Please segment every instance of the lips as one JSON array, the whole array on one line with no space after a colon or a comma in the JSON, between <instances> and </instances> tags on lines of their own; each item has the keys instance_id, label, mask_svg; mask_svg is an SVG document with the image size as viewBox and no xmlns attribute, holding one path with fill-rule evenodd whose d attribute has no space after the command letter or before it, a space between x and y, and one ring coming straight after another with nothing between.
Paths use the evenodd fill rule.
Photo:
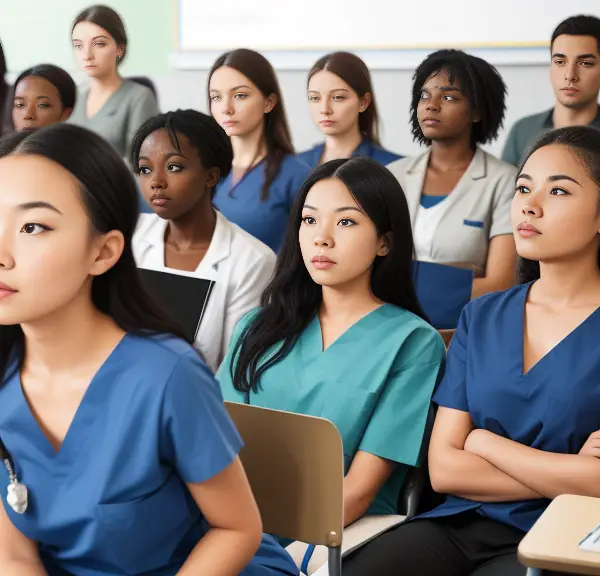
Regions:
<instances>
[{"instance_id":1,"label":"lips","mask_svg":"<svg viewBox=\"0 0 600 576\"><path fill-rule=\"evenodd\" d=\"M150 203L154 206L161 207L166 205L171 199L167 196L166 195L161 193L156 193L158 194L153 194L150 199Z\"/></svg>"},{"instance_id":2,"label":"lips","mask_svg":"<svg viewBox=\"0 0 600 576\"><path fill-rule=\"evenodd\" d=\"M312 257L312 263L314 267L318 270L326 270L331 268L337 264L334 261L327 257L322 255L318 256Z\"/></svg>"},{"instance_id":3,"label":"lips","mask_svg":"<svg viewBox=\"0 0 600 576\"><path fill-rule=\"evenodd\" d=\"M524 238L527 238L536 236L541 235L541 232L533 225L524 221L523 223L519 224L517 228L517 231L520 236Z\"/></svg>"},{"instance_id":4,"label":"lips","mask_svg":"<svg viewBox=\"0 0 600 576\"><path fill-rule=\"evenodd\" d=\"M3 299L13 295L18 291L7 285L3 283L0 283L0 299Z\"/></svg>"},{"instance_id":5,"label":"lips","mask_svg":"<svg viewBox=\"0 0 600 576\"><path fill-rule=\"evenodd\" d=\"M422 122L423 124L429 126L436 125L440 123L440 120L436 118L432 117L427 117L422 120Z\"/></svg>"},{"instance_id":6,"label":"lips","mask_svg":"<svg viewBox=\"0 0 600 576\"><path fill-rule=\"evenodd\" d=\"M562 89L562 92L568 94L574 94L578 92L579 92L579 90L573 87L566 87Z\"/></svg>"},{"instance_id":7,"label":"lips","mask_svg":"<svg viewBox=\"0 0 600 576\"><path fill-rule=\"evenodd\" d=\"M323 126L330 126L334 124L335 122L331 120L321 120L320 123Z\"/></svg>"}]
</instances>

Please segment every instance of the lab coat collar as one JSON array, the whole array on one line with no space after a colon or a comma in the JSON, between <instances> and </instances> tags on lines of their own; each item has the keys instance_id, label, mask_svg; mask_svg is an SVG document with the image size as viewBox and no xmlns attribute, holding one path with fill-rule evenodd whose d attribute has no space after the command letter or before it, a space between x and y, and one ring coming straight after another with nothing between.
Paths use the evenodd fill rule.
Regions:
<instances>
[{"instance_id":1,"label":"lab coat collar","mask_svg":"<svg viewBox=\"0 0 600 576\"><path fill-rule=\"evenodd\" d=\"M487 162L485 152L479 147L477 147L473 158L466 172L470 177L471 179L476 180L487 177ZM427 151L420 155L415 157L408 163L407 172L411 174L419 174L424 176L430 157L430 148Z\"/></svg>"}]
</instances>

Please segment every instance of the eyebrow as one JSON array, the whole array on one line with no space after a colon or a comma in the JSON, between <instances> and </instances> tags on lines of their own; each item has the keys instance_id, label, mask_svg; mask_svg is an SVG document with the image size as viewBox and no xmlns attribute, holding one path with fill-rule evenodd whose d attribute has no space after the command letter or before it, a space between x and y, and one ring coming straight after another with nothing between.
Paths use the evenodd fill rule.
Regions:
<instances>
[{"instance_id":1,"label":"eyebrow","mask_svg":"<svg viewBox=\"0 0 600 576\"><path fill-rule=\"evenodd\" d=\"M344 88L335 88L329 91L332 92L337 92L341 91L345 92L349 92L349 90ZM307 92L312 93L319 93L319 91L317 90L310 90Z\"/></svg>"},{"instance_id":2,"label":"eyebrow","mask_svg":"<svg viewBox=\"0 0 600 576\"><path fill-rule=\"evenodd\" d=\"M577 55L575 59L597 59L596 55L592 54L593 53L590 53L586 54ZM557 57L566 59L568 57L564 54L560 53L555 53L552 55L552 59L553 58Z\"/></svg>"},{"instance_id":3,"label":"eyebrow","mask_svg":"<svg viewBox=\"0 0 600 576\"><path fill-rule=\"evenodd\" d=\"M103 39L109 40L110 39L106 36L104 35L100 35L92 38L92 40ZM74 38L73 37L72 42L82 42L82 40Z\"/></svg>"},{"instance_id":4,"label":"eyebrow","mask_svg":"<svg viewBox=\"0 0 600 576\"><path fill-rule=\"evenodd\" d=\"M578 186L582 186L578 181L568 175L560 174L550 176L547 180L551 182L566 180L574 183L578 185ZM523 173L518 176L517 180L524 179L530 181L534 180L530 175Z\"/></svg>"},{"instance_id":5,"label":"eyebrow","mask_svg":"<svg viewBox=\"0 0 600 576\"><path fill-rule=\"evenodd\" d=\"M240 85L238 86L233 87L228 91L235 91L244 88L250 90L251 90L250 86L244 85ZM220 92L219 90L215 89L210 89L209 92Z\"/></svg>"},{"instance_id":6,"label":"eyebrow","mask_svg":"<svg viewBox=\"0 0 600 576\"><path fill-rule=\"evenodd\" d=\"M344 206L346 207L341 207L334 210L336 213L348 211L355 211L360 213L364 213L362 209L355 207L357 206ZM318 211L318 208L305 204L303 208L316 211Z\"/></svg>"},{"instance_id":7,"label":"eyebrow","mask_svg":"<svg viewBox=\"0 0 600 576\"><path fill-rule=\"evenodd\" d=\"M36 209L47 209L55 212L61 215L63 213L50 203L42 201L34 201L32 202L22 203L17 206L17 209L21 211L26 211Z\"/></svg>"},{"instance_id":8,"label":"eyebrow","mask_svg":"<svg viewBox=\"0 0 600 576\"><path fill-rule=\"evenodd\" d=\"M169 158L176 156L187 159L187 158L184 154L174 151L176 152L169 152L164 155L164 158L168 159ZM151 159L148 157L139 155L138 160L144 160L148 161Z\"/></svg>"}]
</instances>

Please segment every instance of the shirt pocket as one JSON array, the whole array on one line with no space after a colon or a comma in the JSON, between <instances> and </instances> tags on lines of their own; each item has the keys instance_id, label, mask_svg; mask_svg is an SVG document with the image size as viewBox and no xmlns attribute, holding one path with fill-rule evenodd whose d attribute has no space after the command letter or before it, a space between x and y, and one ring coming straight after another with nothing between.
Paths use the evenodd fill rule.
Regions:
<instances>
[{"instance_id":1,"label":"shirt pocket","mask_svg":"<svg viewBox=\"0 0 600 576\"><path fill-rule=\"evenodd\" d=\"M128 575L137 575L165 568L173 561L173 557L186 534L199 515L198 509L193 509L186 493L187 488L176 474L172 474L166 482L157 490L132 501L116 503L100 504L98 508L100 523L97 549L101 557L113 562L120 573Z\"/></svg>"},{"instance_id":2,"label":"shirt pocket","mask_svg":"<svg viewBox=\"0 0 600 576\"><path fill-rule=\"evenodd\" d=\"M327 398L321 416L333 422L342 437L346 472L359 446L370 419L376 403L376 394L363 390L354 388L336 381L325 384L328 388Z\"/></svg>"}]
</instances>

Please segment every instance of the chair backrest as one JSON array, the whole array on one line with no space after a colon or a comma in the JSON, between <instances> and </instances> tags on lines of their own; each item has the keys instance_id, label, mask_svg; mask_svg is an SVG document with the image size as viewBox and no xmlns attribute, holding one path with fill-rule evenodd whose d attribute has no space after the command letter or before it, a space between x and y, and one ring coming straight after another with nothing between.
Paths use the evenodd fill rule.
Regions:
<instances>
[{"instance_id":1,"label":"chair backrest","mask_svg":"<svg viewBox=\"0 0 600 576\"><path fill-rule=\"evenodd\" d=\"M244 441L240 456L262 516L264 531L282 537L317 545L340 546L342 541L343 521L343 452L340 434L332 423L325 419L242 404L225 402L225 406Z\"/></svg>"},{"instance_id":2,"label":"chair backrest","mask_svg":"<svg viewBox=\"0 0 600 576\"><path fill-rule=\"evenodd\" d=\"M450 345L452 339L455 333L455 329L444 329L438 331L442 337L446 346L446 349L448 349Z\"/></svg>"}]
</instances>

